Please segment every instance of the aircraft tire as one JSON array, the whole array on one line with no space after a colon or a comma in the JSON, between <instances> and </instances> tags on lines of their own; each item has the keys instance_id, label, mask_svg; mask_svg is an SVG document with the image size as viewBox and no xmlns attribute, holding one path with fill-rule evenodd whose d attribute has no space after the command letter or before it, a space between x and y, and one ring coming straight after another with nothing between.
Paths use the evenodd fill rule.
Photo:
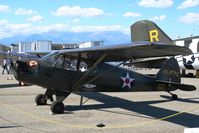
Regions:
<instances>
[{"instance_id":1,"label":"aircraft tire","mask_svg":"<svg viewBox=\"0 0 199 133\"><path fill-rule=\"evenodd\" d=\"M178 98L179 97L175 94L172 94L172 100L177 100Z\"/></svg>"},{"instance_id":2,"label":"aircraft tire","mask_svg":"<svg viewBox=\"0 0 199 133\"><path fill-rule=\"evenodd\" d=\"M54 101L51 105L51 112L55 114L62 114L64 111L64 106L63 102L58 101Z\"/></svg>"},{"instance_id":3,"label":"aircraft tire","mask_svg":"<svg viewBox=\"0 0 199 133\"><path fill-rule=\"evenodd\" d=\"M44 95L43 94L39 94L35 97L35 101L36 105L46 105L47 103L47 99L44 99Z\"/></svg>"}]
</instances>

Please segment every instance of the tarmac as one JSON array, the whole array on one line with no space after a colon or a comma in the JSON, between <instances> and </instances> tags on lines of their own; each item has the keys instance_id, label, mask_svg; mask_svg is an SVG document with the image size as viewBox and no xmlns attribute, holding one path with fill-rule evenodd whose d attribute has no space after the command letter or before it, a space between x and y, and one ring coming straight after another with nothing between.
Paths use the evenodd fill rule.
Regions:
<instances>
[{"instance_id":1,"label":"tarmac","mask_svg":"<svg viewBox=\"0 0 199 133\"><path fill-rule=\"evenodd\" d=\"M108 133L149 133L153 132L162 133L183 133L185 128L199 128L199 85L198 83L199 79L193 78L183 78L181 82L188 84L192 84L197 87L197 91L186 92L178 90L174 92L179 98L178 100L172 101L170 95L165 92L145 92L111 93L89 93L71 94L64 102L65 106L65 110L64 114L54 115L50 115L50 102L44 106L35 106L34 100L36 95L40 93L44 93L46 89L33 85L20 87L12 75L4 74L5 75L0 74L0 133L22 133L26 132L31 133L85 133ZM84 96L84 101L83 105L80 105L80 95ZM100 125L104 127L97 127Z\"/></svg>"}]
</instances>

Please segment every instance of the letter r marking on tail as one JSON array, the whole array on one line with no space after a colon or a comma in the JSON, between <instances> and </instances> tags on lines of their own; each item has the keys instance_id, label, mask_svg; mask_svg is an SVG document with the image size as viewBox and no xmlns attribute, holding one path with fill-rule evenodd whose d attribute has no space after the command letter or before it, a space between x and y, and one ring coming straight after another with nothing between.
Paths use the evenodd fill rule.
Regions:
<instances>
[{"instance_id":1,"label":"letter r marking on tail","mask_svg":"<svg viewBox=\"0 0 199 133\"><path fill-rule=\"evenodd\" d=\"M154 42L154 38L157 42L159 41L158 36L158 30L154 29L155 30L150 30L149 32L150 38L150 42Z\"/></svg>"}]
</instances>

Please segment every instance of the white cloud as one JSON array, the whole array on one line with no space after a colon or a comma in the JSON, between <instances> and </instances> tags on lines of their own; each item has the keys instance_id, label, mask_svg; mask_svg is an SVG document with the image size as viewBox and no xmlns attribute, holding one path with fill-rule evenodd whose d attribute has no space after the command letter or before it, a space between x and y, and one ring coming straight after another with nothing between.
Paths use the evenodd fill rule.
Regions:
<instances>
[{"instance_id":1,"label":"white cloud","mask_svg":"<svg viewBox=\"0 0 199 133\"><path fill-rule=\"evenodd\" d=\"M182 4L178 6L178 9L186 9L186 8L195 6L199 5L199 0L186 0L182 3L180 3Z\"/></svg>"},{"instance_id":2,"label":"white cloud","mask_svg":"<svg viewBox=\"0 0 199 133\"><path fill-rule=\"evenodd\" d=\"M7 20L0 20L0 39L8 37L11 37L17 35L26 35L42 33L47 32L53 31L64 32L91 32L108 31L120 31L124 32L124 30L122 26L120 25L110 25L112 26L106 25L85 25L73 26L66 24L60 24L44 25L34 26L34 25L29 23L17 24L11 23Z\"/></svg>"},{"instance_id":3,"label":"white cloud","mask_svg":"<svg viewBox=\"0 0 199 133\"><path fill-rule=\"evenodd\" d=\"M62 32L69 31L69 27L70 28L67 24L55 24L51 25L47 25L43 26L44 25L40 26L35 26L33 30L34 33L41 33L45 32L54 31Z\"/></svg>"},{"instance_id":4,"label":"white cloud","mask_svg":"<svg viewBox=\"0 0 199 133\"><path fill-rule=\"evenodd\" d=\"M0 5L0 12L9 12L10 11L10 7L6 5Z\"/></svg>"},{"instance_id":5,"label":"white cloud","mask_svg":"<svg viewBox=\"0 0 199 133\"><path fill-rule=\"evenodd\" d=\"M14 14L19 15L31 15L37 12L30 9L28 9L18 8L14 13Z\"/></svg>"},{"instance_id":6,"label":"white cloud","mask_svg":"<svg viewBox=\"0 0 199 133\"><path fill-rule=\"evenodd\" d=\"M3 27L1 28L0 29L0 39L8 37L11 37L17 35L26 35L42 33L44 32L55 31L61 32L68 31L69 29L68 25L64 24L57 24L42 26L44 25L37 26L31 25L33 24L27 23L19 24L11 23L7 20L0 20L0 27Z\"/></svg>"},{"instance_id":7,"label":"white cloud","mask_svg":"<svg viewBox=\"0 0 199 133\"><path fill-rule=\"evenodd\" d=\"M122 15L125 17L140 17L142 15L140 13L134 12L127 12Z\"/></svg>"},{"instance_id":8,"label":"white cloud","mask_svg":"<svg viewBox=\"0 0 199 133\"><path fill-rule=\"evenodd\" d=\"M78 19L73 19L72 22L75 23L79 23L81 21Z\"/></svg>"},{"instance_id":9,"label":"white cloud","mask_svg":"<svg viewBox=\"0 0 199 133\"><path fill-rule=\"evenodd\" d=\"M138 4L139 6L148 7L162 8L171 7L173 4L173 0L140 0L140 2Z\"/></svg>"},{"instance_id":10,"label":"white cloud","mask_svg":"<svg viewBox=\"0 0 199 133\"><path fill-rule=\"evenodd\" d=\"M166 16L164 15L160 15L162 16L155 16L149 20L156 21L162 21L166 19Z\"/></svg>"},{"instance_id":11,"label":"white cloud","mask_svg":"<svg viewBox=\"0 0 199 133\"><path fill-rule=\"evenodd\" d=\"M91 25L88 25L84 26L74 26L70 28L72 29L69 29L73 32L92 32L107 31L121 31L122 30L122 26L121 25L117 25L105 26L107 25L99 26L94 26L96 25L90 26Z\"/></svg>"},{"instance_id":12,"label":"white cloud","mask_svg":"<svg viewBox=\"0 0 199 133\"><path fill-rule=\"evenodd\" d=\"M15 35L22 34L26 34L31 32L32 26L32 25L28 23L20 24L13 24L4 19L5 20L0 20L0 28L1 26L0 31L0 38L10 37Z\"/></svg>"},{"instance_id":13,"label":"white cloud","mask_svg":"<svg viewBox=\"0 0 199 133\"><path fill-rule=\"evenodd\" d=\"M65 32L74 32L78 33L83 32L91 32L108 31L122 31L122 26L120 25L113 25L109 26L105 25L98 26L100 25L85 25L73 26L66 24L52 24L54 25L38 26L32 27L32 31L36 33L40 33L52 31Z\"/></svg>"},{"instance_id":14,"label":"white cloud","mask_svg":"<svg viewBox=\"0 0 199 133\"><path fill-rule=\"evenodd\" d=\"M105 15L103 10L102 9L94 8L83 8L79 6L71 6L73 7L67 6L63 6L59 8L58 8L56 12L54 12L52 13L56 16L74 16L85 17L89 17L98 16Z\"/></svg>"},{"instance_id":15,"label":"white cloud","mask_svg":"<svg viewBox=\"0 0 199 133\"><path fill-rule=\"evenodd\" d=\"M32 17L27 19L27 21L34 22L41 22L43 19L44 18L40 15L36 15Z\"/></svg>"},{"instance_id":16,"label":"white cloud","mask_svg":"<svg viewBox=\"0 0 199 133\"><path fill-rule=\"evenodd\" d=\"M198 23L199 25L199 13L187 13L187 14L181 17L180 18L179 20L184 23L190 24L193 23Z\"/></svg>"}]
</instances>

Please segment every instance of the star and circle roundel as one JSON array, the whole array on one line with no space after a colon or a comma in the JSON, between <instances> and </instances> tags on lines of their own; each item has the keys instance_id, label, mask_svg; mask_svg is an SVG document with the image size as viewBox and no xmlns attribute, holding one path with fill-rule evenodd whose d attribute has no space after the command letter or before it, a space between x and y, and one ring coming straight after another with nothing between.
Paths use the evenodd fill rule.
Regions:
<instances>
[{"instance_id":1,"label":"star and circle roundel","mask_svg":"<svg viewBox=\"0 0 199 133\"><path fill-rule=\"evenodd\" d=\"M194 63L195 59L194 55L188 55L190 56L183 57L183 61L184 65L192 65Z\"/></svg>"},{"instance_id":2,"label":"star and circle roundel","mask_svg":"<svg viewBox=\"0 0 199 133\"><path fill-rule=\"evenodd\" d=\"M127 72L125 77L121 77L122 81L123 81L122 88L129 87L127 88L131 89L133 84L134 84L135 81L136 80L130 77L128 72Z\"/></svg>"},{"instance_id":3,"label":"star and circle roundel","mask_svg":"<svg viewBox=\"0 0 199 133\"><path fill-rule=\"evenodd\" d=\"M190 56L183 57L183 63L185 67L185 68L190 69L194 69L193 64L195 60L195 59L194 55L188 55Z\"/></svg>"}]
</instances>

